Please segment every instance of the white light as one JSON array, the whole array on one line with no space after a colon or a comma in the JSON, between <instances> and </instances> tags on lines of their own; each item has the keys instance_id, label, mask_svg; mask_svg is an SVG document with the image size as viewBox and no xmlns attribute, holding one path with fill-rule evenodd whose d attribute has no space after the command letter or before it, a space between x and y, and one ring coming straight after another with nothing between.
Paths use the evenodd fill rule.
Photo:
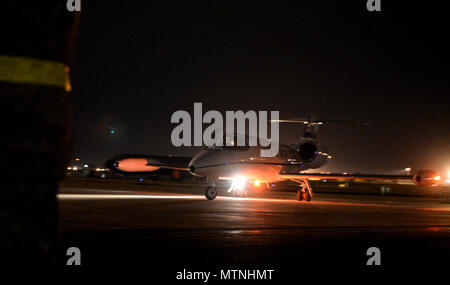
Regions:
<instances>
[{"instance_id":1,"label":"white light","mask_svg":"<svg viewBox=\"0 0 450 285\"><path fill-rule=\"evenodd\" d=\"M77 167L73 167L72 170L77 171L79 169Z\"/></svg>"},{"instance_id":2,"label":"white light","mask_svg":"<svg viewBox=\"0 0 450 285\"><path fill-rule=\"evenodd\" d=\"M67 167L67 170L71 170L73 168L71 167Z\"/></svg>"},{"instance_id":3,"label":"white light","mask_svg":"<svg viewBox=\"0 0 450 285\"><path fill-rule=\"evenodd\" d=\"M87 168L88 166L88 164L84 164L84 167Z\"/></svg>"},{"instance_id":4,"label":"white light","mask_svg":"<svg viewBox=\"0 0 450 285\"><path fill-rule=\"evenodd\" d=\"M232 178L232 182L230 187L228 190L228 192L230 192L234 190L244 190L244 187L245 189L247 179L245 177L241 176L236 176Z\"/></svg>"},{"instance_id":5,"label":"white light","mask_svg":"<svg viewBox=\"0 0 450 285\"><path fill-rule=\"evenodd\" d=\"M244 188L246 183L246 179L245 178L241 176L238 176L233 179L234 188L235 187L237 189L242 189Z\"/></svg>"}]
</instances>

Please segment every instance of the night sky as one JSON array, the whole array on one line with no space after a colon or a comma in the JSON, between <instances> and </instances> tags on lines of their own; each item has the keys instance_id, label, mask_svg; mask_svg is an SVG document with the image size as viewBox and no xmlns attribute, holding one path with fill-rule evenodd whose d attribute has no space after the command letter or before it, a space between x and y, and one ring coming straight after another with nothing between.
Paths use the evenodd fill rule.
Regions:
<instances>
[{"instance_id":1,"label":"night sky","mask_svg":"<svg viewBox=\"0 0 450 285\"><path fill-rule=\"evenodd\" d=\"M382 1L382 12L372 14L366 10L366 0L350 1L273 1L270 5L263 1L158 1L166 4L131 0L127 1L83 1L77 49L72 71L74 110L74 155L86 163L101 164L118 153L136 153L192 155L197 151L188 147L176 148L171 145L170 134L175 125L170 124L171 114L177 110L193 111L193 102L203 102L203 110L280 110L280 117L298 117L313 114L322 119L371 120L372 126L329 126L322 129L318 137L333 154L333 160L322 170L396 173L408 166L418 169L432 169L447 171L450 167L449 66L446 59L450 49L446 43L450 34L446 9L426 1L416 2L406 1ZM301 133L300 126L280 125L281 142L296 143Z\"/></svg>"}]
</instances>

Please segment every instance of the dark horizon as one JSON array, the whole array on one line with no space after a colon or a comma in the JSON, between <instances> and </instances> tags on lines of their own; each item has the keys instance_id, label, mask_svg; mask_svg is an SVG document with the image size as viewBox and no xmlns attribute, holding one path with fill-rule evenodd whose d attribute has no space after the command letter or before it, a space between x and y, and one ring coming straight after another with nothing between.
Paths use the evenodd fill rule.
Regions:
<instances>
[{"instance_id":1,"label":"dark horizon","mask_svg":"<svg viewBox=\"0 0 450 285\"><path fill-rule=\"evenodd\" d=\"M333 160L322 169L326 171L380 172L386 173L400 171L406 167L447 171L450 166L450 149L448 99L448 66L443 62L448 50L445 43L448 27L442 25L446 16L444 8L424 2L419 6L382 1L382 12L372 14L365 9L365 0L342 3L318 1L290 6L278 4L266 5L260 2L224 2L220 3L171 1L165 4L128 2L115 5L105 5L87 0L83 7L76 54L72 69L74 112L74 155L86 162L100 164L120 153L137 153L193 155L196 150L185 147L175 149L170 142L170 133L174 126L170 122L171 114L178 109L193 112L193 102L202 102L204 110L280 110L280 117L296 117L313 114L322 119L342 119L372 121L372 126L342 126L324 127L318 136L333 154ZM300 127L281 125L280 141L293 144L300 136Z\"/></svg>"}]
</instances>

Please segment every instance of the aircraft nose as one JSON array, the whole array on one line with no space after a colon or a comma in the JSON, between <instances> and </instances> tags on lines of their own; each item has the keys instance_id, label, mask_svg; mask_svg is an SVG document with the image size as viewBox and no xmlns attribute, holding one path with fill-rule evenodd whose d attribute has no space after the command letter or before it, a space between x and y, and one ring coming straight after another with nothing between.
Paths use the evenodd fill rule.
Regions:
<instances>
[{"instance_id":1,"label":"aircraft nose","mask_svg":"<svg viewBox=\"0 0 450 285\"><path fill-rule=\"evenodd\" d=\"M201 174L197 172L199 169L204 167L210 164L211 156L210 152L208 151L202 151L193 158L190 162L188 166L190 172L195 175L196 174Z\"/></svg>"},{"instance_id":2,"label":"aircraft nose","mask_svg":"<svg viewBox=\"0 0 450 285\"><path fill-rule=\"evenodd\" d=\"M189 172L192 174L196 174L197 167L202 163L202 158L201 160L202 153L200 153L193 157L188 166Z\"/></svg>"},{"instance_id":3,"label":"aircraft nose","mask_svg":"<svg viewBox=\"0 0 450 285\"><path fill-rule=\"evenodd\" d=\"M192 158L188 165L189 172L194 175L195 175L195 173L198 157L199 155L198 154Z\"/></svg>"}]
</instances>

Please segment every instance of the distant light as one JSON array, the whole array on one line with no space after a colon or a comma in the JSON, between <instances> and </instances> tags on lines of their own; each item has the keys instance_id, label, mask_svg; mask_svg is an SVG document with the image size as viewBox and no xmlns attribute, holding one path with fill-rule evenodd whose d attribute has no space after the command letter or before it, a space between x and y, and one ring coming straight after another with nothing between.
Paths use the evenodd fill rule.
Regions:
<instances>
[{"instance_id":1,"label":"distant light","mask_svg":"<svg viewBox=\"0 0 450 285\"><path fill-rule=\"evenodd\" d=\"M260 181L259 180L255 180L254 183L255 186L258 187L260 186Z\"/></svg>"},{"instance_id":2,"label":"distant light","mask_svg":"<svg viewBox=\"0 0 450 285\"><path fill-rule=\"evenodd\" d=\"M75 158L75 161L80 161L80 159L79 158Z\"/></svg>"},{"instance_id":3,"label":"distant light","mask_svg":"<svg viewBox=\"0 0 450 285\"><path fill-rule=\"evenodd\" d=\"M79 169L77 167L73 167L72 170L77 171Z\"/></svg>"},{"instance_id":4,"label":"distant light","mask_svg":"<svg viewBox=\"0 0 450 285\"><path fill-rule=\"evenodd\" d=\"M101 171L101 169L100 168L96 168L96 171Z\"/></svg>"},{"instance_id":5,"label":"distant light","mask_svg":"<svg viewBox=\"0 0 450 285\"><path fill-rule=\"evenodd\" d=\"M438 181L442 179L441 178L440 176L436 176L435 175L434 180Z\"/></svg>"},{"instance_id":6,"label":"distant light","mask_svg":"<svg viewBox=\"0 0 450 285\"><path fill-rule=\"evenodd\" d=\"M141 182L145 180L142 178L140 178L139 181L141 181Z\"/></svg>"},{"instance_id":7,"label":"distant light","mask_svg":"<svg viewBox=\"0 0 450 285\"><path fill-rule=\"evenodd\" d=\"M115 130L111 130L110 132L111 134L115 134Z\"/></svg>"},{"instance_id":8,"label":"distant light","mask_svg":"<svg viewBox=\"0 0 450 285\"><path fill-rule=\"evenodd\" d=\"M71 170L73 168L71 167L67 167L67 170Z\"/></svg>"},{"instance_id":9,"label":"distant light","mask_svg":"<svg viewBox=\"0 0 450 285\"><path fill-rule=\"evenodd\" d=\"M273 187L274 187L277 185L275 184L270 185Z\"/></svg>"},{"instance_id":10,"label":"distant light","mask_svg":"<svg viewBox=\"0 0 450 285\"><path fill-rule=\"evenodd\" d=\"M411 169L412 168L409 167L405 168L405 171L411 171Z\"/></svg>"},{"instance_id":11,"label":"distant light","mask_svg":"<svg viewBox=\"0 0 450 285\"><path fill-rule=\"evenodd\" d=\"M87 168L88 166L88 164L84 164L84 168Z\"/></svg>"},{"instance_id":12,"label":"distant light","mask_svg":"<svg viewBox=\"0 0 450 285\"><path fill-rule=\"evenodd\" d=\"M322 182L327 182L327 180L325 179L323 179Z\"/></svg>"}]
</instances>

